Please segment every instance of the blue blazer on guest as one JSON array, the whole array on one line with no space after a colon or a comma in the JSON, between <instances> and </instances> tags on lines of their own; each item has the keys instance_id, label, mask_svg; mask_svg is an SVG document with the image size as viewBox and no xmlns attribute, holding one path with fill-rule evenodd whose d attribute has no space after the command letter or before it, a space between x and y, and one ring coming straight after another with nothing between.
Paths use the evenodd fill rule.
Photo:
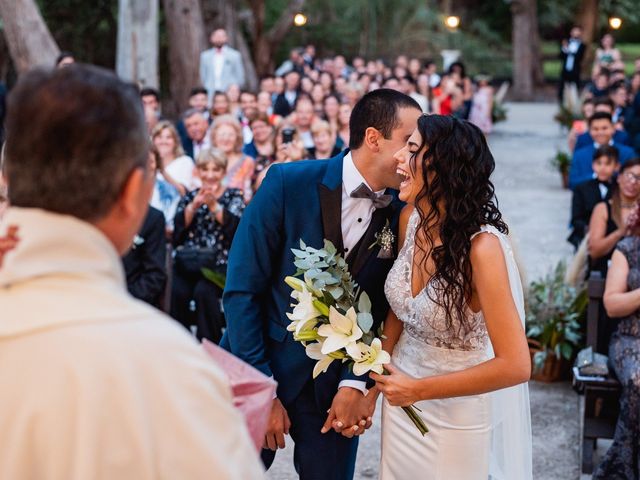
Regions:
<instances>
[{"instance_id":1,"label":"blue blazer on guest","mask_svg":"<svg viewBox=\"0 0 640 480\"><path fill-rule=\"evenodd\" d=\"M342 168L345 151L328 160L316 160L272 165L263 183L243 214L230 251L226 285L223 299L227 329L221 345L278 382L277 395L285 406L293 402L311 379L315 361L308 358L304 348L286 328L289 323L286 313L291 311L291 289L284 281L285 276L294 275L296 270L292 248L299 248L300 238L309 246L321 249L324 239L331 240L339 251L343 251L341 224ZM396 233L402 203L396 198L385 208L375 210L370 225L360 241L346 257L355 281L371 298L375 329L384 320L389 308L384 292L384 282L394 260L377 258L379 247L369 248L375 241L375 235L388 223ZM355 377L348 367L334 360L328 371L315 379L314 384L316 399L323 412L329 407L342 379L353 379L366 381L368 377Z\"/></svg>"},{"instance_id":2,"label":"blue blazer on guest","mask_svg":"<svg viewBox=\"0 0 640 480\"><path fill-rule=\"evenodd\" d=\"M593 156L596 148L593 143L575 151L573 155L569 175L569 186L572 191L576 186L593 178L594 173L592 168ZM619 153L619 161L621 165L630 159L635 157L635 153L633 149L627 146L614 142L613 146L617 148Z\"/></svg>"},{"instance_id":3,"label":"blue blazer on guest","mask_svg":"<svg viewBox=\"0 0 640 480\"><path fill-rule=\"evenodd\" d=\"M587 131L577 137L575 146L574 151L594 143L590 133ZM613 139L615 143L623 145L630 146L630 140L629 136L626 131L616 129L614 134Z\"/></svg>"}]
</instances>

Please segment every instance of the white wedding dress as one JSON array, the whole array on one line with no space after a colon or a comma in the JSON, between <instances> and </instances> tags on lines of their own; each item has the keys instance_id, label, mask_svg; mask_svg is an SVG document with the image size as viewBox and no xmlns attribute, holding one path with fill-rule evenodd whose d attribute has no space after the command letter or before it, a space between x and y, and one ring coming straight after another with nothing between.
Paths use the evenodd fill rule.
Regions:
<instances>
[{"instance_id":1,"label":"white wedding dress","mask_svg":"<svg viewBox=\"0 0 640 480\"><path fill-rule=\"evenodd\" d=\"M423 438L401 408L390 406L384 399L382 415L382 453L380 480L420 479L425 480L527 480L532 479L530 410L527 384L523 384L491 393L445 399L422 401L415 405L430 431ZM472 327L468 333L460 332L455 323L452 328L446 328L444 311L430 299L426 292L430 284L414 298L411 289L411 278L416 229L419 222L419 215L415 210L409 220L405 243L386 281L385 291L391 307L400 320L404 323L404 329L392 355L392 363L413 377L425 377L444 374L465 369L490 359L493 355L482 312L474 313L468 310L468 319ZM516 263L507 237L492 227L483 227L481 231L496 235L500 240L508 269L513 297L522 321L524 322L524 304L521 284Z\"/></svg>"}]
</instances>

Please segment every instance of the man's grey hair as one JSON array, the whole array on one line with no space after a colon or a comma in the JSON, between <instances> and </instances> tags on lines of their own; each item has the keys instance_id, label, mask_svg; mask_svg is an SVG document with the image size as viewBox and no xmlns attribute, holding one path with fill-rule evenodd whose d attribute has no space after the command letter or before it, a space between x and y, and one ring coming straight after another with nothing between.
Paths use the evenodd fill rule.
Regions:
<instances>
[{"instance_id":1,"label":"man's grey hair","mask_svg":"<svg viewBox=\"0 0 640 480\"><path fill-rule=\"evenodd\" d=\"M183 121L185 121L193 116L197 114L202 116L204 120L204 118L205 118L202 112L198 109L194 108L190 108L183 113L182 117Z\"/></svg>"},{"instance_id":2,"label":"man's grey hair","mask_svg":"<svg viewBox=\"0 0 640 480\"><path fill-rule=\"evenodd\" d=\"M148 169L149 140L137 87L117 78L112 72L98 67L75 64L63 69L49 70L37 69L22 75L8 98L6 125L5 166L7 180L10 185L9 200L13 206L35 208L71 215L86 221L95 221L106 215L114 205L132 171L137 168Z\"/></svg>"}]
</instances>

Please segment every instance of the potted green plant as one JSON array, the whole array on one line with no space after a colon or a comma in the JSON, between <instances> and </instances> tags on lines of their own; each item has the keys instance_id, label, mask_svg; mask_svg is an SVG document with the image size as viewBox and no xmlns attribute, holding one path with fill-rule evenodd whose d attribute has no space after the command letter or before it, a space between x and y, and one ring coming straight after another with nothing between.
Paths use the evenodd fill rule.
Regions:
<instances>
[{"instance_id":1,"label":"potted green plant","mask_svg":"<svg viewBox=\"0 0 640 480\"><path fill-rule=\"evenodd\" d=\"M563 188L567 189L569 185L569 172L571 164L571 157L569 153L559 150L558 150L555 156L550 159L551 166L559 172L561 176Z\"/></svg>"},{"instance_id":2,"label":"potted green plant","mask_svg":"<svg viewBox=\"0 0 640 480\"><path fill-rule=\"evenodd\" d=\"M584 314L588 300L586 289L570 286L565 282L566 264L560 261L553 271L541 279L530 284L528 294L526 324L533 366L533 379L550 382L560 379L569 369L571 360L576 352L581 346L582 334L580 320Z\"/></svg>"}]
</instances>

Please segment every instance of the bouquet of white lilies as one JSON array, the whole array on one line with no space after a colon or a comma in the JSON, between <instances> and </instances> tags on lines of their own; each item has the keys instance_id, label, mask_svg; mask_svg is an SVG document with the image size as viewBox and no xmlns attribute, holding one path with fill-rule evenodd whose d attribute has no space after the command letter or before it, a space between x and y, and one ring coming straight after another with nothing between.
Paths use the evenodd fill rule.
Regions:
<instances>
[{"instance_id":1,"label":"bouquet of white lilies","mask_svg":"<svg viewBox=\"0 0 640 480\"><path fill-rule=\"evenodd\" d=\"M285 278L285 282L293 289L291 295L296 303L292 303L293 311L287 315L291 322L286 329L292 332L295 340L301 342L305 348L307 356L317 361L313 371L313 379L325 372L334 361L350 362L354 374L358 376L364 375L371 371L381 374L385 373L384 365L390 363L390 355L382 349L381 334L377 334L372 330L373 318L371 312L371 302L365 291L360 292L349 271L347 263L330 241L325 240L323 249L316 249L308 246L301 240L299 249L292 249L295 259L294 264L297 268L296 274ZM412 407L402 407L423 435L429 431Z\"/></svg>"}]
</instances>

